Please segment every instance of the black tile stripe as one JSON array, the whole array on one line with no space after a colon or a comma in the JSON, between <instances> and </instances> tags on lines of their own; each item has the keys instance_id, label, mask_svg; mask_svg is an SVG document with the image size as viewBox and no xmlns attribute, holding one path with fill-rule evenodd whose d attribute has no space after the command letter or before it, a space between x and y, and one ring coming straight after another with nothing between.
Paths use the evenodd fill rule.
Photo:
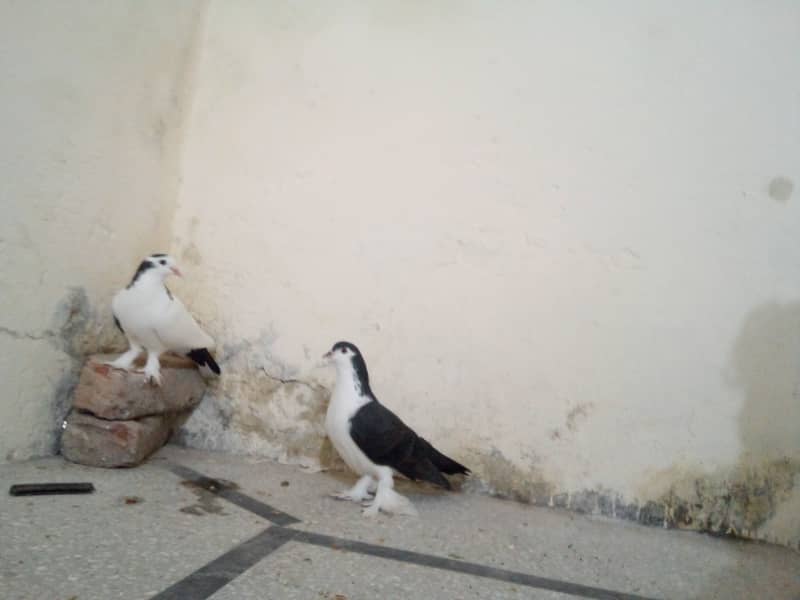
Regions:
<instances>
[{"instance_id":1,"label":"black tile stripe","mask_svg":"<svg viewBox=\"0 0 800 600\"><path fill-rule=\"evenodd\" d=\"M281 547L291 539L293 531L280 527L270 527L254 537L237 546L152 598L151 600L201 600L207 598L261 560Z\"/></svg>"},{"instance_id":2,"label":"black tile stripe","mask_svg":"<svg viewBox=\"0 0 800 600\"><path fill-rule=\"evenodd\" d=\"M267 520L276 525L285 526L299 523L300 520L278 509L238 491L227 487L220 481L205 476L191 468L173 463L166 463L167 468L175 474L212 493L234 504Z\"/></svg>"},{"instance_id":3,"label":"black tile stripe","mask_svg":"<svg viewBox=\"0 0 800 600\"><path fill-rule=\"evenodd\" d=\"M292 530L292 540L318 546L343 550L371 556L445 570L512 583L520 585L588 598L603 600L654 600L643 596L630 594L543 577L457 560L405 550L362 542L300 530Z\"/></svg>"},{"instance_id":4,"label":"black tile stripe","mask_svg":"<svg viewBox=\"0 0 800 600\"><path fill-rule=\"evenodd\" d=\"M285 528L285 526L300 523L299 519L235 490L225 487L223 483L182 465L167 462L167 468L176 474L240 507L266 519L275 524L254 537L231 550L156 596L151 600L204 600L261 560L290 541L335 549L469 575L596 600L655 600L645 596L620 592L473 563L306 531Z\"/></svg>"}]
</instances>

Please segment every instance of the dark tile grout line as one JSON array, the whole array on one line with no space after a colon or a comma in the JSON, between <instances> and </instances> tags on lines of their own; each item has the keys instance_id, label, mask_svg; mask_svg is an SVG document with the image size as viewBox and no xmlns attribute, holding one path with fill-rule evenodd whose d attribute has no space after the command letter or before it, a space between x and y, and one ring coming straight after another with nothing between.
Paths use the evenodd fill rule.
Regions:
<instances>
[{"instance_id":1,"label":"dark tile grout line","mask_svg":"<svg viewBox=\"0 0 800 600\"><path fill-rule=\"evenodd\" d=\"M258 562L290 541L345 551L485 578L597 600L654 600L648 597L579 584L447 558L306 531L290 529L285 526L300 523L299 519L229 487L190 468L170 462L165 465L173 473L214 494L269 521L272 525L155 596L150 600L175 600L189 598L200 600L207 598Z\"/></svg>"},{"instance_id":2,"label":"dark tile grout line","mask_svg":"<svg viewBox=\"0 0 800 600\"><path fill-rule=\"evenodd\" d=\"M291 539L293 531L280 526L270 526L252 538L236 546L232 549L151 598L151 600L202 600L209 597L267 556L280 548Z\"/></svg>"},{"instance_id":3,"label":"dark tile grout line","mask_svg":"<svg viewBox=\"0 0 800 600\"><path fill-rule=\"evenodd\" d=\"M479 564L385 546L373 544L310 532L298 530L288 530L293 532L292 540L318 546L353 552L361 554L480 577L577 596L599 600L655 600L648 597L563 581Z\"/></svg>"}]
</instances>

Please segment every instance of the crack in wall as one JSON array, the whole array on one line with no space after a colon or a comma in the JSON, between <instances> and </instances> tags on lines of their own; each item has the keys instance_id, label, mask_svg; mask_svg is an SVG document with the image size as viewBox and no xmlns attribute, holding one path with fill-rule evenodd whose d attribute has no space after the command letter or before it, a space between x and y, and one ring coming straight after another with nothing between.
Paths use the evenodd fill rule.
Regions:
<instances>
[{"instance_id":1,"label":"crack in wall","mask_svg":"<svg viewBox=\"0 0 800 600\"><path fill-rule=\"evenodd\" d=\"M84 288L73 286L57 304L50 319L50 326L40 331L24 331L0 325L0 334L8 339L45 342L58 353L59 366L52 375L47 396L42 399L42 410L47 412L46 418L43 412L37 415L36 435L5 449L5 461L17 460L37 456L57 454L59 450L62 423L71 403L72 394L79 377L80 370L87 355L116 347L121 337L117 334L109 316L94 309Z\"/></svg>"},{"instance_id":2,"label":"crack in wall","mask_svg":"<svg viewBox=\"0 0 800 600\"><path fill-rule=\"evenodd\" d=\"M58 334L55 332L50 330L46 330L40 333L23 332L2 326L0 326L0 334L4 334L18 340L31 340L35 341L48 340L55 338Z\"/></svg>"},{"instance_id":3,"label":"crack in wall","mask_svg":"<svg viewBox=\"0 0 800 600\"><path fill-rule=\"evenodd\" d=\"M326 451L323 421L330 391L326 386L286 363L282 356L275 352L274 345L280 335L270 326L254 337L220 344L220 353L223 375L181 429L176 439L180 443L197 448L265 457L285 463L298 464L317 469L329 459L330 452Z\"/></svg>"},{"instance_id":4,"label":"crack in wall","mask_svg":"<svg viewBox=\"0 0 800 600\"><path fill-rule=\"evenodd\" d=\"M306 387L312 391L316 392L319 391L329 391L327 387L315 383L293 378L282 378L272 374L262 365L260 368L266 377L283 385L289 385L294 384Z\"/></svg>"}]
</instances>

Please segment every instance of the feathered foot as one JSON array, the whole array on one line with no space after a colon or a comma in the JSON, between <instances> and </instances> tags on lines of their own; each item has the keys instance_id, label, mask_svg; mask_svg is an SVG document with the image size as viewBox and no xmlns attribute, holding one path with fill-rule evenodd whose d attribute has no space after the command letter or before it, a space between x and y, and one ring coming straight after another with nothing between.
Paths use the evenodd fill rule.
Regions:
<instances>
[{"instance_id":1,"label":"feathered foot","mask_svg":"<svg viewBox=\"0 0 800 600\"><path fill-rule=\"evenodd\" d=\"M347 500L357 502L372 498L372 494L370 492L370 488L375 488L375 483L371 476L367 475L363 475L351 489L331 494L331 497L342 500Z\"/></svg>"},{"instance_id":2,"label":"feathered foot","mask_svg":"<svg viewBox=\"0 0 800 600\"><path fill-rule=\"evenodd\" d=\"M160 364L158 356L158 353L148 352L147 362L146 363L143 372L145 376L145 384L150 384L156 386L161 386Z\"/></svg>"},{"instance_id":3,"label":"feathered foot","mask_svg":"<svg viewBox=\"0 0 800 600\"><path fill-rule=\"evenodd\" d=\"M141 352L142 348L138 346L132 345L126 352L122 354L114 361L106 361L103 363L113 368L128 371L130 370L134 362Z\"/></svg>"},{"instance_id":4,"label":"feathered foot","mask_svg":"<svg viewBox=\"0 0 800 600\"><path fill-rule=\"evenodd\" d=\"M406 498L393 490L393 478L391 469L382 466L374 500L368 504L364 504L368 507L361 513L367 517L376 517L380 511L394 514L412 516L418 516L418 513L412 503Z\"/></svg>"}]
</instances>

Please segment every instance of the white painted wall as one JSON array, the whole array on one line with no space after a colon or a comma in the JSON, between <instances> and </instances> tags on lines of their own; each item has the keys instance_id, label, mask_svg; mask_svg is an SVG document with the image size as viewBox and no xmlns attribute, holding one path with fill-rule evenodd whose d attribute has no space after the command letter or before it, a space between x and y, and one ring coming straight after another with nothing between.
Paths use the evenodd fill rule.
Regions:
<instances>
[{"instance_id":1,"label":"white painted wall","mask_svg":"<svg viewBox=\"0 0 800 600\"><path fill-rule=\"evenodd\" d=\"M258 377L261 363L285 376L324 377L312 369L316 358L338 339L349 339L363 348L379 398L447 451L480 467L512 464L553 484L557 490L612 489L629 498L647 499L665 471L710 473L745 459L800 458L800 409L791 395L797 386L799 353L785 354L777 368L759 313L796 341L800 310L800 194L800 10L796 2L615 3L539 2L338 3L334 5L212 1L184 154L173 250L191 265L191 280L182 287L231 355L249 344L247 359L230 362L228 371ZM217 428L216 410L261 421L266 431L294 406L284 398L278 411L239 376L188 426L197 442L212 447L274 455L274 441L235 427ZM771 397L747 397L759 384L758 364L784 383ZM757 442L746 434L748 414L765 422Z\"/></svg>"},{"instance_id":2,"label":"white painted wall","mask_svg":"<svg viewBox=\"0 0 800 600\"><path fill-rule=\"evenodd\" d=\"M107 342L113 331L107 307L112 292L128 280L140 257L168 244L177 183L177 163L183 98L203 4L186 0L167 4L154 0L95 2L83 1L60 2L0 2L0 79L2 86L0 161L0 370L3 392L0 402L0 461L52 453L58 424L81 354Z\"/></svg>"},{"instance_id":3,"label":"white painted wall","mask_svg":"<svg viewBox=\"0 0 800 600\"><path fill-rule=\"evenodd\" d=\"M0 10L0 55L5 88L0 188L6 207L2 239L0 376L11 383L0 406L0 459L46 451L60 377L69 383L77 356L68 307L79 306L82 349L107 302L139 257L168 241L189 277L173 286L217 338L225 375L187 426L183 438L194 445L314 463L321 459L323 388L333 374L315 368L317 357L339 338L356 342L367 356L377 396L448 453L468 463L496 489L539 500L542 494L594 490L642 503L700 478L724 489L731 473L770 477L776 460L800 465L800 407L797 402L800 347L800 194L800 7L790 0L591 4L578 2L272 3L212 0L201 3L6 3ZM765 526L773 540L800 540L798 485ZM193 108L183 131L180 110L191 78ZM206 24L196 48L193 37L202 14Z\"/></svg>"}]
</instances>

